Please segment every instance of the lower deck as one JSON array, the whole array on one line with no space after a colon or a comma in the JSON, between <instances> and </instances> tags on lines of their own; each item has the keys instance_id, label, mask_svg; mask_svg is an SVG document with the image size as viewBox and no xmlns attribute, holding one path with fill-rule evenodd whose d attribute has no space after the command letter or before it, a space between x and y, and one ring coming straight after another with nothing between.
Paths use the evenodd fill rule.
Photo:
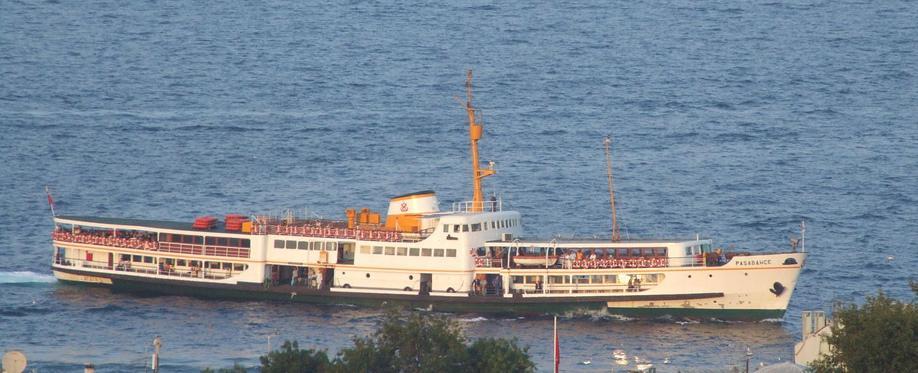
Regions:
<instances>
[{"instance_id":1,"label":"lower deck","mask_svg":"<svg viewBox=\"0 0 918 373\"><path fill-rule=\"evenodd\" d=\"M518 315L538 315L563 314L568 315L605 313L633 317L656 317L667 316L704 319L759 320L783 317L784 309L709 309L679 306L675 307L620 307L615 304L656 304L670 303L677 304L723 298L724 293L705 293L670 295L632 294L616 296L613 304L607 296L558 296L524 297L520 294L509 296L491 296L471 294L408 294L370 293L334 288L316 289L287 284L268 285L257 283L222 284L163 278L143 278L125 274L102 273L76 268L54 267L53 271L57 278L66 283L93 284L111 286L113 290L146 294L177 295L216 299L263 300L334 305L349 305L371 307L397 305L430 311L513 314Z\"/></svg>"}]
</instances>

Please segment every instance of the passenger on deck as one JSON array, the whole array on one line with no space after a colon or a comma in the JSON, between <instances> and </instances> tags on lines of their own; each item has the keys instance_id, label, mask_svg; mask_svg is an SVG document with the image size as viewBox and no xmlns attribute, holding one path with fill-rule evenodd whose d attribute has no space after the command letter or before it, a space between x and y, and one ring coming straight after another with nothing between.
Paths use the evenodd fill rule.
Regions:
<instances>
[{"instance_id":1,"label":"passenger on deck","mask_svg":"<svg viewBox=\"0 0 918 373\"><path fill-rule=\"evenodd\" d=\"M535 290L538 292L542 292L543 288L543 284L541 278L539 280L538 278L535 284Z\"/></svg>"},{"instance_id":2,"label":"passenger on deck","mask_svg":"<svg viewBox=\"0 0 918 373\"><path fill-rule=\"evenodd\" d=\"M597 258L597 256L595 250L590 253L589 258L591 260L596 260Z\"/></svg>"},{"instance_id":3,"label":"passenger on deck","mask_svg":"<svg viewBox=\"0 0 918 373\"><path fill-rule=\"evenodd\" d=\"M584 259L584 255L582 250L577 250L576 255L576 260L582 260Z\"/></svg>"},{"instance_id":4,"label":"passenger on deck","mask_svg":"<svg viewBox=\"0 0 918 373\"><path fill-rule=\"evenodd\" d=\"M727 263L727 259L721 248L716 248L715 250L716 260L716 264L719 266L725 265Z\"/></svg>"}]
</instances>

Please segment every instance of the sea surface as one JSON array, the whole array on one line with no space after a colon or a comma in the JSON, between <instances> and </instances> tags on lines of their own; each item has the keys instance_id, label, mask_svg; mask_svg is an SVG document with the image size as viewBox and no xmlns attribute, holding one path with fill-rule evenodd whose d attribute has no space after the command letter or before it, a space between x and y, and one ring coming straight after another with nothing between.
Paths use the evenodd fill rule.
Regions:
<instances>
[{"instance_id":1,"label":"sea surface","mask_svg":"<svg viewBox=\"0 0 918 373\"><path fill-rule=\"evenodd\" d=\"M638 320L598 315L567 315L559 320L563 371L611 371L613 348L656 362L660 372L723 371L744 364L747 346L754 366L792 360L802 310L830 310L835 302L860 302L879 291L910 301L908 282L918 267L918 8L916 1L460 1L456 2L292 1L0 1L0 349L23 349L38 372L73 372L92 361L100 372L144 371L154 335L162 335L164 372L196 372L203 368L258 364L257 356L287 340L332 352L373 331L383 312L373 309L141 296L56 283L49 270L51 219L43 188L50 187L58 213L187 221L204 214L302 212L341 219L347 206L385 210L388 197L425 189L437 190L443 207L471 196L466 115L456 97L464 97L465 69L474 69L475 99L486 126L481 158L496 161L497 176L485 180L486 191L500 194L505 205L522 213L527 236L608 236L610 216L601 138L612 135L619 219L627 237L712 236L718 245L756 252L790 249L788 237L806 220L809 257L785 319L760 322ZM551 319L455 314L469 337L518 337L544 372L551 368Z\"/></svg>"}]
</instances>

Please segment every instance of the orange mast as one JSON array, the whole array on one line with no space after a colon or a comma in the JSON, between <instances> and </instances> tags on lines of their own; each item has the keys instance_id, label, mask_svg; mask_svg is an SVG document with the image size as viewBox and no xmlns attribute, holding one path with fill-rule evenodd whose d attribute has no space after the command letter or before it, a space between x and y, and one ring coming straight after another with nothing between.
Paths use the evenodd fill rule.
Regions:
<instances>
[{"instance_id":1,"label":"orange mast","mask_svg":"<svg viewBox=\"0 0 918 373\"><path fill-rule=\"evenodd\" d=\"M603 141L605 149L605 155L607 167L607 174L610 197L610 204L612 216L612 241L620 241L620 236L619 227L617 221L617 214L615 204L614 187L610 151L612 141L610 137L606 136Z\"/></svg>"},{"instance_id":2,"label":"orange mast","mask_svg":"<svg viewBox=\"0 0 918 373\"><path fill-rule=\"evenodd\" d=\"M473 196L472 205L469 211L476 212L480 212L483 210L484 200L481 182L483 178L494 174L496 172L490 167L484 170L480 166L478 147L478 142L481 138L483 133L483 128L481 124L476 121L476 113L475 109L472 105L472 70L468 70L466 83L467 95L466 109L469 117L469 130L473 172Z\"/></svg>"}]
</instances>

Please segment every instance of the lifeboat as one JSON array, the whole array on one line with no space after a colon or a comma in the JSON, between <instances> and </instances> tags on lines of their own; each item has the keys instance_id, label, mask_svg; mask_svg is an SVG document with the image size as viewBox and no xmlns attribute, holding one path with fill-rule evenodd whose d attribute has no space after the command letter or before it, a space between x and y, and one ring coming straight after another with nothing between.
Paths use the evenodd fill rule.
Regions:
<instances>
[{"instance_id":1,"label":"lifeboat","mask_svg":"<svg viewBox=\"0 0 918 373\"><path fill-rule=\"evenodd\" d=\"M228 231L239 231L242 229L243 223L245 220L243 215L235 214L226 214L225 217L225 229Z\"/></svg>"},{"instance_id":2,"label":"lifeboat","mask_svg":"<svg viewBox=\"0 0 918 373\"><path fill-rule=\"evenodd\" d=\"M195 229L211 229L215 227L217 220L214 216L202 216L196 218L192 226Z\"/></svg>"}]
</instances>

